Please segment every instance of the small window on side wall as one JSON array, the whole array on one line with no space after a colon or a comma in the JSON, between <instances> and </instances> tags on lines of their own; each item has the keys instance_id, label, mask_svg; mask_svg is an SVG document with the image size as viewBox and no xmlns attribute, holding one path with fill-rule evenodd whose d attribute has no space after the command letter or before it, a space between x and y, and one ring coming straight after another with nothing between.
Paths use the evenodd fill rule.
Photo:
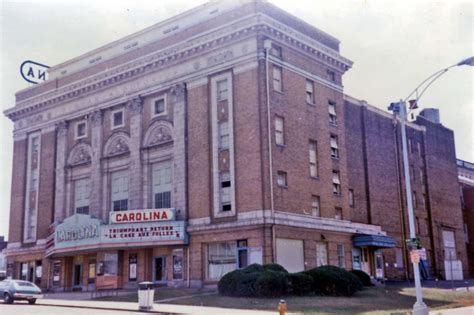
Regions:
<instances>
[{"instance_id":1,"label":"small window on side wall","mask_svg":"<svg viewBox=\"0 0 474 315\"><path fill-rule=\"evenodd\" d=\"M167 106L165 97L161 97L161 98L154 100L152 105L152 113L153 117L165 115L167 114Z\"/></svg>"},{"instance_id":2,"label":"small window on side wall","mask_svg":"<svg viewBox=\"0 0 474 315\"><path fill-rule=\"evenodd\" d=\"M124 117L124 111L123 109L121 110L113 111L112 114L111 123L112 121L112 129L113 129L125 126Z\"/></svg>"},{"instance_id":3,"label":"small window on side wall","mask_svg":"<svg viewBox=\"0 0 474 315\"><path fill-rule=\"evenodd\" d=\"M85 121L81 121L77 123L76 122L75 134L75 138L78 139L86 138L87 136L87 122Z\"/></svg>"},{"instance_id":4,"label":"small window on side wall","mask_svg":"<svg viewBox=\"0 0 474 315\"><path fill-rule=\"evenodd\" d=\"M278 171L277 174L277 182L278 186L282 187L286 187L288 186L287 177L287 173L283 171Z\"/></svg>"}]
</instances>

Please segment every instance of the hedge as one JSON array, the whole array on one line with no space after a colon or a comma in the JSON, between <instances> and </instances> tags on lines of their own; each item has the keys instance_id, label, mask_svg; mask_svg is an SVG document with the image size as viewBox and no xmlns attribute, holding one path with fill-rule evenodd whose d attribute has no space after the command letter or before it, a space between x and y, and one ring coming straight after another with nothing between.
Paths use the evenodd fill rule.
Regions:
<instances>
[{"instance_id":1,"label":"hedge","mask_svg":"<svg viewBox=\"0 0 474 315\"><path fill-rule=\"evenodd\" d=\"M333 266L322 266L304 272L313 277L313 289L316 294L338 296L352 296L357 290L362 290L363 286L362 282L353 274L341 268Z\"/></svg>"},{"instance_id":2,"label":"hedge","mask_svg":"<svg viewBox=\"0 0 474 315\"><path fill-rule=\"evenodd\" d=\"M313 292L313 279L310 275L303 272L298 272L300 273L293 273L289 274L290 289L289 290L291 294L298 295L311 295Z\"/></svg>"},{"instance_id":3,"label":"hedge","mask_svg":"<svg viewBox=\"0 0 474 315\"><path fill-rule=\"evenodd\" d=\"M370 277L366 272L359 270L351 270L350 272L356 276L357 276L360 281L361 281L364 286L372 286L371 278Z\"/></svg>"},{"instance_id":4,"label":"hedge","mask_svg":"<svg viewBox=\"0 0 474 315\"><path fill-rule=\"evenodd\" d=\"M277 297L288 294L288 273L283 272L281 271L265 270L257 279L255 283L255 292L258 297Z\"/></svg>"}]
</instances>

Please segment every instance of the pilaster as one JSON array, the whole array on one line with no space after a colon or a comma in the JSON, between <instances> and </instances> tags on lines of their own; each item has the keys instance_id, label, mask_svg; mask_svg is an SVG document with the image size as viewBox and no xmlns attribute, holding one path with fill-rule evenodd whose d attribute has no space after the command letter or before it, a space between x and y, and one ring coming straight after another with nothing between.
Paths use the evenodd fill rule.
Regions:
<instances>
[{"instance_id":1,"label":"pilaster","mask_svg":"<svg viewBox=\"0 0 474 315\"><path fill-rule=\"evenodd\" d=\"M102 125L103 115L102 111L98 110L90 114L91 137L91 147L92 151L91 162L91 172L90 183L91 187L89 212L91 216L104 220L101 207L102 195L102 177L98 175L101 174L101 165L103 134L103 127Z\"/></svg>"},{"instance_id":2,"label":"pilaster","mask_svg":"<svg viewBox=\"0 0 474 315\"><path fill-rule=\"evenodd\" d=\"M62 221L67 215L67 208L65 202L66 198L66 174L65 170L67 158L67 141L68 123L65 121L56 124L56 141L57 145L56 156L56 167L55 190L55 196L54 205L55 203L54 220L55 222Z\"/></svg>"},{"instance_id":3,"label":"pilaster","mask_svg":"<svg viewBox=\"0 0 474 315\"><path fill-rule=\"evenodd\" d=\"M140 209L142 206L142 176L141 154L140 152L142 140L142 125L143 117L142 119L143 101L139 95L128 102L128 109L130 116L130 143L129 150L130 148L129 189L129 205L130 209Z\"/></svg>"}]
</instances>

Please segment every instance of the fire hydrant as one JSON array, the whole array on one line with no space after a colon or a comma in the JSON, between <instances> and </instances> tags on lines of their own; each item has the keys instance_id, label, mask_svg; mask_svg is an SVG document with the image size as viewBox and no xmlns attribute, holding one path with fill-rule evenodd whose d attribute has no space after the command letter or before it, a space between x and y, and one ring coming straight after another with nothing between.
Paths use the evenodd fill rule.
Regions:
<instances>
[{"instance_id":1,"label":"fire hydrant","mask_svg":"<svg viewBox=\"0 0 474 315\"><path fill-rule=\"evenodd\" d=\"M285 315L287 308L285 300L281 299L283 300L280 300L278 310L279 310L279 314L281 315Z\"/></svg>"}]
</instances>

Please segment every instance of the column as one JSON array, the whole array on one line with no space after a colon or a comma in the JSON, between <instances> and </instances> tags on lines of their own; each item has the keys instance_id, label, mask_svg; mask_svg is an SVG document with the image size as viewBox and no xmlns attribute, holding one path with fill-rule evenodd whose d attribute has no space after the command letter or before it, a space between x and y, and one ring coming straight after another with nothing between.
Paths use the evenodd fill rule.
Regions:
<instances>
[{"instance_id":1,"label":"column","mask_svg":"<svg viewBox=\"0 0 474 315\"><path fill-rule=\"evenodd\" d=\"M142 186L142 171L141 158L142 128L142 118L143 100L139 95L128 102L128 109L130 117L130 142L129 147L130 151L129 182L129 205L130 209L139 209L143 207L141 202Z\"/></svg>"},{"instance_id":2,"label":"column","mask_svg":"<svg viewBox=\"0 0 474 315\"><path fill-rule=\"evenodd\" d=\"M103 115L101 110L97 110L90 115L91 137L91 149L92 153L91 157L90 182L91 188L89 212L91 216L99 219L106 220L103 213L101 204L102 198L102 177L101 164L103 135L102 122Z\"/></svg>"},{"instance_id":3,"label":"column","mask_svg":"<svg viewBox=\"0 0 474 315\"><path fill-rule=\"evenodd\" d=\"M173 115L174 119L173 138L174 143L173 166L173 204L177 211L177 220L184 220L187 218L186 199L186 145L185 141L186 137L186 121L185 117L186 111L186 88L185 84L177 84L170 89L170 99L172 107L174 111Z\"/></svg>"},{"instance_id":4,"label":"column","mask_svg":"<svg viewBox=\"0 0 474 315\"><path fill-rule=\"evenodd\" d=\"M65 204L66 196L66 175L65 170L67 158L67 138L68 124L65 120L56 124L56 164L55 193L55 198L54 203L55 207L54 214L54 221L57 222L64 220L67 216L67 209Z\"/></svg>"}]
</instances>

